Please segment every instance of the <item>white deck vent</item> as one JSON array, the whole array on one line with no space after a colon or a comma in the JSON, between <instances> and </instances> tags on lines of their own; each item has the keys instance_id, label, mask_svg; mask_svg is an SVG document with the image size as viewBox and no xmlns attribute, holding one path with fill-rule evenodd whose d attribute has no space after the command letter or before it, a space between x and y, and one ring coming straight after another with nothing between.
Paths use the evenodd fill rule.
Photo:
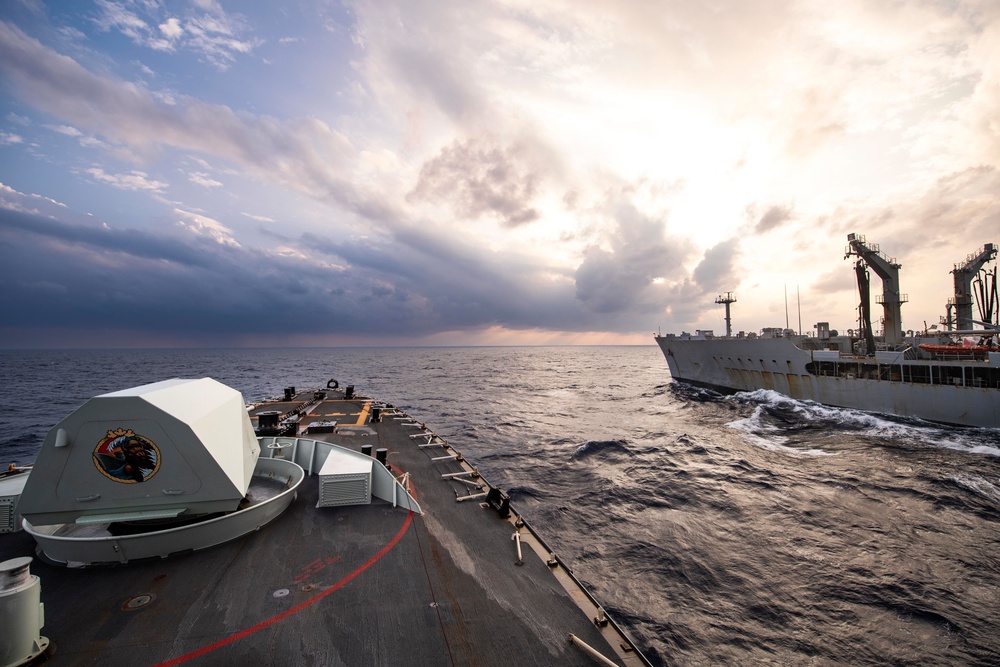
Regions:
<instances>
[{"instance_id":1,"label":"white deck vent","mask_svg":"<svg viewBox=\"0 0 1000 667\"><path fill-rule=\"evenodd\" d=\"M6 475L0 479L0 534L13 532L21 529L20 522L20 515L16 511L18 501L29 474L22 474Z\"/></svg>"},{"instance_id":2,"label":"white deck vent","mask_svg":"<svg viewBox=\"0 0 1000 667\"><path fill-rule=\"evenodd\" d=\"M319 472L319 499L316 507L326 507L365 504L371 503L372 493L372 459L334 450L329 453Z\"/></svg>"},{"instance_id":3,"label":"white deck vent","mask_svg":"<svg viewBox=\"0 0 1000 667\"><path fill-rule=\"evenodd\" d=\"M0 534L14 532L15 528L14 509L15 503L13 499L7 498L0 498Z\"/></svg>"}]
</instances>

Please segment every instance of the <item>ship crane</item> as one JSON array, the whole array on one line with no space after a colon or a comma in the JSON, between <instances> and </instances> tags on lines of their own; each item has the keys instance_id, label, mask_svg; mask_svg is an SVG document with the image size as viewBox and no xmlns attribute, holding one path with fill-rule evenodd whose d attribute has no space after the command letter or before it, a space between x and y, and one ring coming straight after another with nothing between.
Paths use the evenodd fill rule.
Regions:
<instances>
[{"instance_id":1,"label":"ship crane","mask_svg":"<svg viewBox=\"0 0 1000 667\"><path fill-rule=\"evenodd\" d=\"M883 255L877 245L867 243L863 235L848 234L849 245L846 251L845 259L855 254L882 279L883 293L880 301L884 310L884 340L887 345L896 346L903 342L901 322L901 304L907 301L906 296L899 293L899 271L901 265ZM861 296L865 301L866 295ZM870 332L870 321L868 325Z\"/></svg>"},{"instance_id":2,"label":"ship crane","mask_svg":"<svg viewBox=\"0 0 1000 667\"><path fill-rule=\"evenodd\" d=\"M955 311L955 323L958 331L974 329L973 313L972 284L982 267L997 256L997 247L991 243L987 243L975 254L969 256L963 264L955 266L952 272L954 276L954 300L948 304L949 308L953 306ZM949 330L952 319L949 317Z\"/></svg>"}]
</instances>

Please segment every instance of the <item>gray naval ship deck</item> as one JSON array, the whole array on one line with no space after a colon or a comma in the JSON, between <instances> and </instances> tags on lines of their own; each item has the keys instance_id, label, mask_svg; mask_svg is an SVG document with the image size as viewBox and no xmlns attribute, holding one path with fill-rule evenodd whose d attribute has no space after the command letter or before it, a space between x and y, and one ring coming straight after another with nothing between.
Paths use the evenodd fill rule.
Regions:
<instances>
[{"instance_id":1,"label":"gray naval ship deck","mask_svg":"<svg viewBox=\"0 0 1000 667\"><path fill-rule=\"evenodd\" d=\"M118 564L73 569L47 560L25 530L0 536L0 561L32 555L31 574L40 578L47 650L34 661L62 665L475 665L649 665L648 661L512 506L507 514L505 493L490 488L462 455L421 423L385 404L330 389L285 392L285 400L257 405L250 412L255 421L291 418L295 434L261 439L261 457L282 456L314 439L384 456L391 472L407 481L421 514L376 499L371 504L317 508L320 491L314 469L298 488L297 498L280 517L246 536L202 550Z\"/></svg>"}]
</instances>

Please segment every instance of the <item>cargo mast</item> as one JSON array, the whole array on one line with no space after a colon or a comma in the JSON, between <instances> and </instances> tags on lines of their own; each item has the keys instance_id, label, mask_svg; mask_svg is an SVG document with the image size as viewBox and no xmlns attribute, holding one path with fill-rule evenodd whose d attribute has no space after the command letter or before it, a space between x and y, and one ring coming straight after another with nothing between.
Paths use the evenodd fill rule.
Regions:
<instances>
[{"instance_id":1,"label":"cargo mast","mask_svg":"<svg viewBox=\"0 0 1000 667\"><path fill-rule=\"evenodd\" d=\"M952 272L954 276L954 297L949 306L953 304L955 311L955 328L960 331L974 330L973 312L972 285L973 280L978 274L982 266L997 256L997 247L991 243L987 243L975 255L969 255L964 263L960 265L956 265ZM949 316L949 326L952 323Z\"/></svg>"},{"instance_id":2,"label":"cargo mast","mask_svg":"<svg viewBox=\"0 0 1000 667\"><path fill-rule=\"evenodd\" d=\"M884 338L886 344L895 346L903 343L901 320L901 304L907 302L907 296L899 294L899 270L901 266L892 259L886 258L880 251L878 245L869 245L863 236L852 233L848 235L849 245L846 252L845 258L854 255L858 256L868 266L878 274L883 284L883 293L881 299L884 311Z\"/></svg>"}]
</instances>

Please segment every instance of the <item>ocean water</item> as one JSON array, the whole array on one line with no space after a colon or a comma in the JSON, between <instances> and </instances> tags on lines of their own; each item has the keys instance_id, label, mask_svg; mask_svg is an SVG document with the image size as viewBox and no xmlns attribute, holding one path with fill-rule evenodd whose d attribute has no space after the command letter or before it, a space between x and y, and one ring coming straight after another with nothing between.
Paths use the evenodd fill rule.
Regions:
<instances>
[{"instance_id":1,"label":"ocean water","mask_svg":"<svg viewBox=\"0 0 1000 667\"><path fill-rule=\"evenodd\" d=\"M329 378L406 409L464 453L492 483L508 490L518 509L633 636L654 665L780 664L785 665L1000 665L1000 431L949 428L793 401L771 392L723 396L673 383L657 347L593 347L63 351L0 351L0 463L30 463L49 428L92 395L173 377L212 377L242 391L247 402L280 395L285 386L323 386Z\"/></svg>"}]
</instances>

